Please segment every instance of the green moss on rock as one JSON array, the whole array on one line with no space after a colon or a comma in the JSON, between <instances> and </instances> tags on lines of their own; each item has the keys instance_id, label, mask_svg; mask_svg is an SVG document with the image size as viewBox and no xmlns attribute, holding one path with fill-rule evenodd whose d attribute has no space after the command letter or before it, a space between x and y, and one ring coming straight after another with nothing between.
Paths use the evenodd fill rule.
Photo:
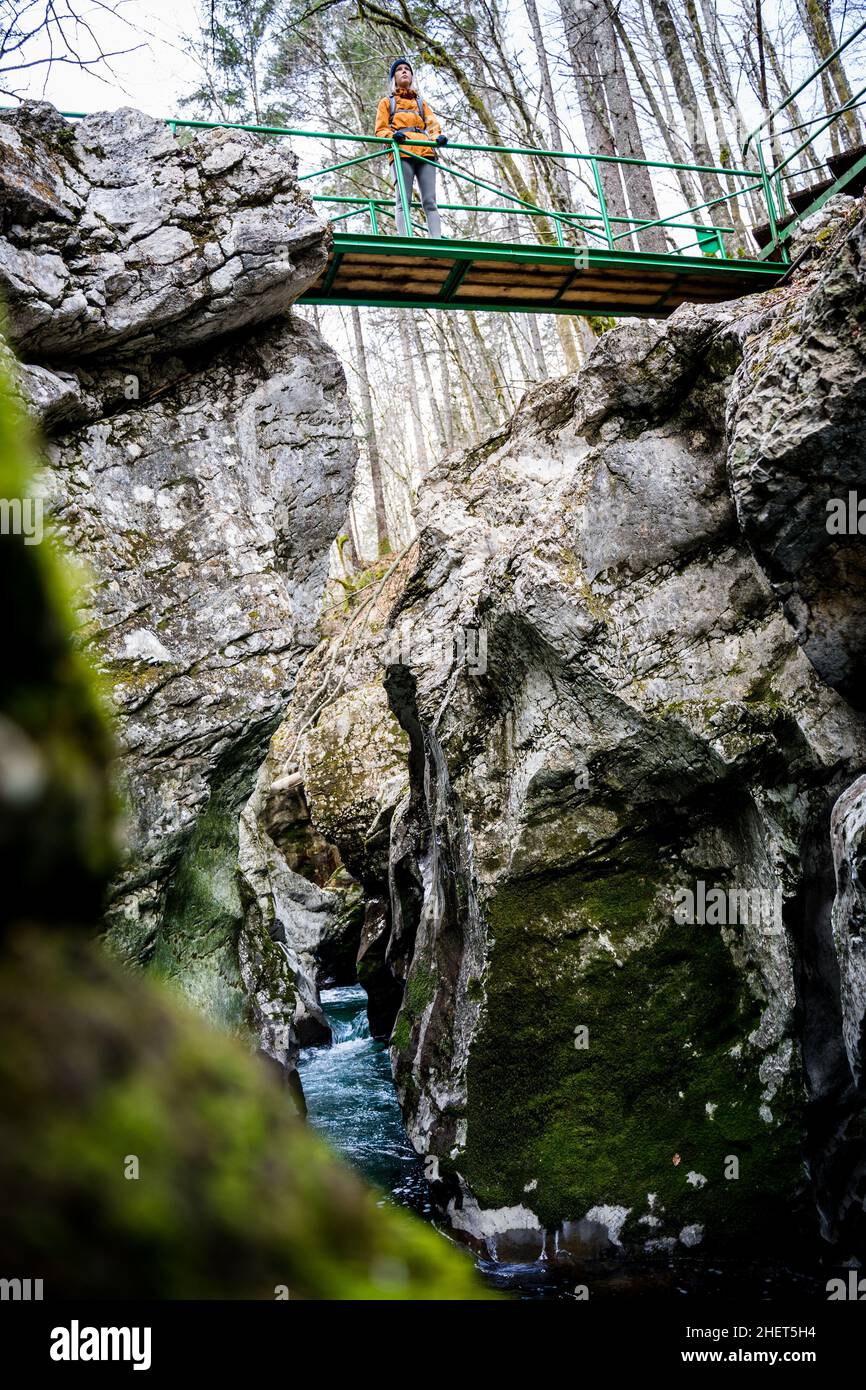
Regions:
<instances>
[{"instance_id":1,"label":"green moss on rock","mask_svg":"<svg viewBox=\"0 0 866 1390\"><path fill-rule=\"evenodd\" d=\"M793 1088L773 1098L771 1125L761 1118L760 1055L747 1043L760 1011L717 928L680 925L653 912L658 887L644 870L621 864L613 873L591 880L579 872L547 882L535 879L504 886L488 907L493 945L486 978L486 1005L468 1064L468 1142L459 1167L484 1206L522 1204L527 1184L538 1182L530 1202L547 1225L583 1217L591 1207L606 1203L632 1209L626 1235L646 1240L654 1229L634 1225L654 1193L666 1234L698 1222L718 1241L790 1227L790 1204L801 1183ZM725 1162L732 1155L740 1160L740 1179L725 1180ZM588 1029L588 1048L575 1046L579 1027ZM704 1186L688 1182L689 1172L707 1179Z\"/></svg>"},{"instance_id":2,"label":"green moss on rock","mask_svg":"<svg viewBox=\"0 0 866 1390\"><path fill-rule=\"evenodd\" d=\"M88 671L69 638L74 629L62 567L47 547L4 536L0 550L0 579L9 595L7 658L0 674L0 866L4 885L0 969L0 1263L4 1278L43 1279L45 1298L273 1298L285 1288L292 1299L471 1299L488 1297L466 1259L422 1223L381 1204L294 1116L288 1092L238 1043L209 1027L171 992L144 975L127 973L91 940L112 861L112 803L107 774L110 743ZM172 935L160 941L162 967L170 976L193 955L189 935L199 914L214 908L223 927L234 919L239 901L225 868L243 786L243 763L223 770L203 829L188 845L179 896L172 905ZM28 480L25 432L0 383L0 495L21 496ZM202 980L233 1017L233 994L222 994L223 970L203 967ZM222 962L221 926L210 930L214 959Z\"/></svg>"},{"instance_id":3,"label":"green moss on rock","mask_svg":"<svg viewBox=\"0 0 866 1390\"><path fill-rule=\"evenodd\" d=\"M177 983L202 1012L231 1032L243 1031L246 1019L246 1006L238 956L238 934L243 915L237 875L238 835L238 811L216 794L198 821L169 886L162 925L151 965L156 973Z\"/></svg>"}]
</instances>

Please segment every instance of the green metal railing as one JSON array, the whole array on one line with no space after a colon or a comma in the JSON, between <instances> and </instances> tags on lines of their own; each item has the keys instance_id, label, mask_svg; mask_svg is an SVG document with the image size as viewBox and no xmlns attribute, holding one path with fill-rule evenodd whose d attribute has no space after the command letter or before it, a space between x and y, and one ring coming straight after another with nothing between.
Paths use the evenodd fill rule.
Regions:
<instances>
[{"instance_id":1,"label":"green metal railing","mask_svg":"<svg viewBox=\"0 0 866 1390\"><path fill-rule=\"evenodd\" d=\"M617 251L645 242L649 232L666 233L691 231L693 240L683 243L668 236L670 254L684 254L696 247L701 255L718 259L726 258L725 238L742 235L732 221L714 221L709 214L753 193L770 199L769 181L754 170L695 164L683 164L520 146L448 143L448 158L439 152L433 160L419 153L432 144L429 136L399 144L388 138L339 132L310 131L271 126L174 119L167 121L171 129L238 129L269 137L333 147L336 141L360 144L365 152L300 173L300 181L321 180L336 175L355 177L362 167L412 150L414 158L436 165L441 174L497 198L496 203L440 201L439 212L522 218L545 225L546 239L562 247L583 243ZM450 156L462 153L496 159L523 159L532 165L546 161L582 174L588 170L599 211L570 210L528 199L456 164ZM604 187L605 165L620 170L625 192L629 191L629 171L641 169L662 177L686 174L712 175L741 185L728 192L651 219L610 211ZM369 221L370 235L383 236L382 221L394 219L398 198L408 237L418 233L402 177L389 197L375 191L359 194L334 191L314 193L313 201L340 209L330 220L339 224L362 212ZM749 249L740 244L738 254L741 258ZM661 192L670 202L670 189Z\"/></svg>"},{"instance_id":2,"label":"green metal railing","mask_svg":"<svg viewBox=\"0 0 866 1390\"><path fill-rule=\"evenodd\" d=\"M537 237L564 248L581 242L614 251L638 248L650 232L668 235L667 253L681 256L696 247L700 255L722 260L727 256L725 238L742 237L743 224L710 219L712 210L737 207L737 201L753 193L764 199L772 218L772 195L766 174L752 169L658 161L521 146L502 146L463 142L447 145L450 154L480 155L491 160L520 158L534 166L544 162L576 173L594 194L599 210L570 210L540 203L507 190L437 154L435 164L442 174L497 198L496 203L439 202L440 212L526 219L530 223L543 222L547 236ZM431 163L418 152L431 144L428 136L398 144L389 138L343 132L311 131L271 125L169 118L165 122L174 134L181 130L235 129L273 139L287 139L294 145L333 148L338 141L362 146L364 152L299 174L301 182L356 174L361 167L413 149L415 157ZM620 170L625 193L629 191L629 171L642 170L658 178L676 178L682 174L709 175L742 185L718 197L675 209L666 216L650 219L610 210L603 179L608 168ZM393 220L396 208L394 191L386 198L376 191L359 195L333 191L312 195L315 202L343 209L329 220L340 224L362 210L369 220L371 236L391 235L382 229L382 219ZM407 236L414 237L421 228L415 223L402 178L397 188ZM670 232L692 232L690 242L675 241ZM66 119L83 119L87 113L63 112ZM741 243L736 249L738 263L749 251ZM670 187L659 192L670 201Z\"/></svg>"},{"instance_id":3,"label":"green metal railing","mask_svg":"<svg viewBox=\"0 0 866 1390\"><path fill-rule=\"evenodd\" d=\"M816 147L818 139L840 123L847 126L846 117L866 104L866 82L853 92L850 98L830 111L793 125L777 128L776 121L866 32L865 20L815 68L792 93L776 105L748 135L742 145L742 160L748 159L750 147L754 148L762 180L768 190L767 203L771 238L769 250L775 252L791 234L800 218L815 210L836 192L840 191L866 168L866 157L855 161L842 175L833 179L830 167L821 162L795 170L794 163L808 151L811 158L820 159ZM803 212L794 216L786 203L787 196L784 183L822 171L830 186L820 192ZM768 165L764 146L777 149L784 136L795 135L804 130L810 132L791 152Z\"/></svg>"},{"instance_id":4,"label":"green metal railing","mask_svg":"<svg viewBox=\"0 0 866 1390\"><path fill-rule=\"evenodd\" d=\"M767 233L759 260L783 264L789 259L786 243L796 221L866 171L866 153L837 174L820 162L815 142L842 121L847 129L861 130L855 113L866 104L866 82L835 110L779 128L777 119L866 32L865 20L750 132L742 146L743 168L669 162L521 146L450 143L433 157L443 179L471 189L476 201L448 200L439 203L440 212L462 224L448 242L515 245L514 225L532 233L535 244L566 249L582 246L602 252L644 256L648 263L658 256L711 258L719 264L754 262L755 254L747 239L745 211L753 225L765 216ZM280 126L171 118L166 123L174 134L181 130L234 129L276 140L288 139L301 155L323 149L333 152L329 163L299 173L301 182L320 181L312 200L330 209L330 222L341 227L359 215L367 219L370 239L390 238L399 207L409 242L423 230L401 177L394 188L386 160L402 168L401 152L428 164L429 135L401 142L373 135L293 129ZM831 175L803 213L789 211L784 184L820 171ZM537 192L539 175L548 188L583 186L597 207L564 208L560 198L541 201ZM478 237L478 219L506 219L505 235ZM687 193L695 175L705 191L712 181L720 194L689 203ZM658 208L674 206L666 215L638 217L632 209L646 204L648 188ZM486 171L497 166L507 172L510 189L495 184ZM336 159L338 144L349 142L362 152ZM794 149L782 156L781 140L794 136ZM485 167L483 177L473 165L479 156ZM69 119L82 119L85 113L62 113ZM757 167L747 167L750 151ZM322 180L339 186L322 188Z\"/></svg>"}]
</instances>

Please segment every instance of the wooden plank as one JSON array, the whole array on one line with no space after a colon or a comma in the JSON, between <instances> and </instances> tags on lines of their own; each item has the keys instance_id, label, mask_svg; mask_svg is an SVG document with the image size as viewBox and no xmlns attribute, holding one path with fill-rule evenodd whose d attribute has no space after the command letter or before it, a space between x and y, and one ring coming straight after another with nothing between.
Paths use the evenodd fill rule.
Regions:
<instances>
[{"instance_id":1,"label":"wooden plank","mask_svg":"<svg viewBox=\"0 0 866 1390\"><path fill-rule=\"evenodd\" d=\"M473 263L473 270L485 274L496 276L500 276L504 274L556 276L561 277L571 272L572 268L569 264L561 265L542 264L528 265L520 263L492 264L484 259Z\"/></svg>"},{"instance_id":2,"label":"wooden plank","mask_svg":"<svg viewBox=\"0 0 866 1390\"><path fill-rule=\"evenodd\" d=\"M754 281L744 284L733 279L729 280L721 276L708 278L679 277L671 287L687 289L693 293L714 293L722 290L736 297L747 292L749 288L756 288ZM772 288L768 283L758 288Z\"/></svg>"},{"instance_id":3,"label":"wooden plank","mask_svg":"<svg viewBox=\"0 0 866 1390\"><path fill-rule=\"evenodd\" d=\"M558 292L563 286L567 277L558 276L554 279L543 279L539 277L525 277L513 278L508 276L477 278L473 275L467 275L461 282L460 289L465 291L467 287L472 287L482 293L501 285L517 289L536 290Z\"/></svg>"},{"instance_id":4,"label":"wooden plank","mask_svg":"<svg viewBox=\"0 0 866 1390\"><path fill-rule=\"evenodd\" d=\"M347 285L373 285L385 292L391 289L402 289L404 285L430 285L432 289L441 289L445 281L438 275L400 275L400 279L385 279L382 275L372 274L366 274L362 271L354 271L351 276L347 272L336 277L334 284L343 289Z\"/></svg>"},{"instance_id":5,"label":"wooden plank","mask_svg":"<svg viewBox=\"0 0 866 1390\"><path fill-rule=\"evenodd\" d=\"M563 279L572 274L576 274L576 279L589 284L636 283L666 286L680 278L678 273L658 270L646 271L631 266L627 271L610 272L604 267L576 272L567 267L561 267L556 270L547 267L535 269L515 268L491 269L486 265L480 264L473 267L471 272L472 278L485 278L503 280L511 278L524 281ZM714 276L711 283L719 283Z\"/></svg>"},{"instance_id":6,"label":"wooden plank","mask_svg":"<svg viewBox=\"0 0 866 1390\"><path fill-rule=\"evenodd\" d=\"M443 280L448 276L452 267L448 262L425 264L413 263L407 266L398 265L394 266L379 262L351 264L343 261L340 273L380 278L385 281L401 281L409 275L416 275L426 278L435 276Z\"/></svg>"},{"instance_id":7,"label":"wooden plank","mask_svg":"<svg viewBox=\"0 0 866 1390\"><path fill-rule=\"evenodd\" d=\"M646 269L633 263L620 266L598 265L591 264L579 272L581 277L602 278L606 280L642 278L647 275L654 279L670 280L672 276L679 273L675 267ZM499 269L518 268L524 272L536 270L552 274L556 272L563 276L572 272L575 267L572 260L555 265L546 262L500 261L485 260L477 263L479 269Z\"/></svg>"},{"instance_id":8,"label":"wooden plank","mask_svg":"<svg viewBox=\"0 0 866 1390\"><path fill-rule=\"evenodd\" d=\"M645 308L660 307L671 307L666 304L660 305L658 296L653 294L623 293L614 293L600 294L596 293L579 295L574 291L570 291L557 302L562 305L576 310L605 303L614 303L619 306L632 305Z\"/></svg>"},{"instance_id":9,"label":"wooden plank","mask_svg":"<svg viewBox=\"0 0 866 1390\"><path fill-rule=\"evenodd\" d=\"M531 253L524 256L501 260L484 257L483 264L486 268L497 269L519 267L524 269L536 267L542 267L549 270L554 268L559 269L561 273L565 273L571 266L572 262L567 260L555 266L549 262L539 258L534 258Z\"/></svg>"},{"instance_id":10,"label":"wooden plank","mask_svg":"<svg viewBox=\"0 0 866 1390\"><path fill-rule=\"evenodd\" d=\"M405 280L398 285L387 284L375 279L354 279L350 281L339 280L331 289L331 295L345 295L353 297L364 294L374 295L380 298L397 298L403 295L435 296L442 290L442 281L425 281Z\"/></svg>"},{"instance_id":11,"label":"wooden plank","mask_svg":"<svg viewBox=\"0 0 866 1390\"><path fill-rule=\"evenodd\" d=\"M560 283L566 278L567 272L561 271L553 274L549 273L519 270L515 268L496 271L489 271L475 266L467 273L467 277L479 283L487 283L556 284Z\"/></svg>"},{"instance_id":12,"label":"wooden plank","mask_svg":"<svg viewBox=\"0 0 866 1390\"><path fill-rule=\"evenodd\" d=\"M589 292L604 291L628 292L634 290L662 295L670 289L672 284L670 278L659 280L637 276L627 280L623 279L612 280L602 276L587 277L580 275L573 280L571 288L577 290L582 288Z\"/></svg>"},{"instance_id":13,"label":"wooden plank","mask_svg":"<svg viewBox=\"0 0 866 1390\"><path fill-rule=\"evenodd\" d=\"M482 287L469 285L464 281L458 289L454 297L457 301L462 300L505 299L519 301L534 300L549 302L555 298L558 292L558 286L544 287L532 287L503 285L499 286L489 285Z\"/></svg>"},{"instance_id":14,"label":"wooden plank","mask_svg":"<svg viewBox=\"0 0 866 1390\"><path fill-rule=\"evenodd\" d=\"M439 258L424 256L396 256L352 253L344 256L343 263L354 268L364 269L383 268L405 269L419 267L424 269L450 271L456 262L456 258L446 257Z\"/></svg>"},{"instance_id":15,"label":"wooden plank","mask_svg":"<svg viewBox=\"0 0 866 1390\"><path fill-rule=\"evenodd\" d=\"M569 276L560 273L552 276L536 274L497 272L490 274L478 274L474 270L469 272L465 278L479 285L504 283L516 285L526 285L561 286Z\"/></svg>"}]
</instances>

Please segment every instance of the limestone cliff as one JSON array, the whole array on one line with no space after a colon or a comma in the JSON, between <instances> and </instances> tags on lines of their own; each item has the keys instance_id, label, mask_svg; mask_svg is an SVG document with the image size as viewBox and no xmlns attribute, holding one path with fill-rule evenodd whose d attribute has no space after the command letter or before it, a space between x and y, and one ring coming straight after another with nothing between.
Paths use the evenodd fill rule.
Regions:
<instances>
[{"instance_id":1,"label":"limestone cliff","mask_svg":"<svg viewBox=\"0 0 866 1390\"><path fill-rule=\"evenodd\" d=\"M344 522L356 456L342 365L313 329L286 311L325 264L328 234L298 182L292 152L236 130L173 134L164 124L129 109L68 124L48 105L27 104L0 119L0 296L6 303L8 340L21 360L17 388L48 438L43 488L54 526L87 572L86 640L118 716L121 791L127 811L127 855L108 893L107 936L116 953L176 980L200 1007L232 1031L251 1029L274 1056L291 1064L304 1026L325 1026L299 961L252 913L238 867L240 817L305 653L316 641L315 625L330 545Z\"/></svg>"}]
</instances>

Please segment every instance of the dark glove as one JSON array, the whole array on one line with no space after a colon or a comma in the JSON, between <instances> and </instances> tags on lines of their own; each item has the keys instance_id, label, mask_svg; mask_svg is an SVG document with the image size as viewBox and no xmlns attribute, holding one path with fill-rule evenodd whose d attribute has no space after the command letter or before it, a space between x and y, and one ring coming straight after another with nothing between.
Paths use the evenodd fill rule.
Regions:
<instances>
[{"instance_id":1,"label":"dark glove","mask_svg":"<svg viewBox=\"0 0 866 1390\"><path fill-rule=\"evenodd\" d=\"M407 138L405 130L399 130L394 132L393 138L395 142L399 144L405 141L406 137Z\"/></svg>"},{"instance_id":2,"label":"dark glove","mask_svg":"<svg viewBox=\"0 0 866 1390\"><path fill-rule=\"evenodd\" d=\"M448 144L448 138L445 134L440 134L436 139L436 146L444 146Z\"/></svg>"}]
</instances>

